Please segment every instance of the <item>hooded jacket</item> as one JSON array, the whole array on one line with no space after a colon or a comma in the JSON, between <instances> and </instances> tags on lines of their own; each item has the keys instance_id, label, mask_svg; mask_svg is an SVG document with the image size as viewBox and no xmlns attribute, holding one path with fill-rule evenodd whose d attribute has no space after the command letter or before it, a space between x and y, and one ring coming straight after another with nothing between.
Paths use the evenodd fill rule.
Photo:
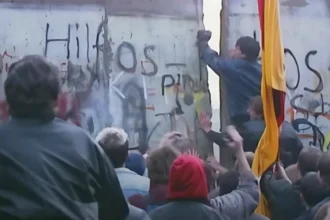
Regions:
<instances>
[{"instance_id":1,"label":"hooded jacket","mask_svg":"<svg viewBox=\"0 0 330 220\"><path fill-rule=\"evenodd\" d=\"M181 155L172 164L170 172L168 190L168 203L150 212L150 218L156 220L179 220L184 219L197 220L202 219L217 220L228 219L209 206L207 197L208 195L208 191L206 177L203 163L199 158L188 155Z\"/></svg>"}]
</instances>

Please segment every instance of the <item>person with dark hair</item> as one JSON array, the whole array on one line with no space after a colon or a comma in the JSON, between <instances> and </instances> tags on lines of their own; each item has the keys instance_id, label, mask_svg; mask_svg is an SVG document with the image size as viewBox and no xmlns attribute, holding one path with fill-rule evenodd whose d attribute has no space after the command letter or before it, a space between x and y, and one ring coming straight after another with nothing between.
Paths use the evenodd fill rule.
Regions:
<instances>
[{"instance_id":1,"label":"person with dark hair","mask_svg":"<svg viewBox=\"0 0 330 220\"><path fill-rule=\"evenodd\" d=\"M237 164L239 176L239 184L234 191L224 195L218 196L210 200L212 206L229 217L232 220L239 220L248 218L255 210L257 208L259 201L259 191L258 182L251 169L246 158L246 156L243 150L243 141L237 130L232 126L228 126L225 132L226 132L227 136L225 141L226 143L226 147L232 151L235 156L237 160Z\"/></svg>"},{"instance_id":2,"label":"person with dark hair","mask_svg":"<svg viewBox=\"0 0 330 220\"><path fill-rule=\"evenodd\" d=\"M130 152L126 160L125 165L126 168L136 173L141 176L143 176L146 170L146 161L142 154L138 152L132 152L131 154Z\"/></svg>"},{"instance_id":3,"label":"person with dark hair","mask_svg":"<svg viewBox=\"0 0 330 220\"><path fill-rule=\"evenodd\" d=\"M299 182L299 184L297 187L300 191L303 202L305 205L306 209L309 209L313 207L326 198L327 194L327 190L326 186L322 183L317 172L307 172L302 178Z\"/></svg>"},{"instance_id":4,"label":"person with dark hair","mask_svg":"<svg viewBox=\"0 0 330 220\"><path fill-rule=\"evenodd\" d=\"M195 156L183 154L174 161L170 169L169 181L167 199L168 199L168 203L151 211L149 214L152 220L179 220L183 219L196 220L204 219L213 220L224 220L229 218L219 213L210 206L208 199L208 193L207 182L204 167L202 160Z\"/></svg>"},{"instance_id":5,"label":"person with dark hair","mask_svg":"<svg viewBox=\"0 0 330 220\"><path fill-rule=\"evenodd\" d=\"M319 158L317 165L317 169L322 180L326 185L330 187L330 153L328 152L324 153L322 153L322 154ZM314 164L312 162L309 166L314 168ZM307 160L305 161L308 161L308 159L306 158Z\"/></svg>"},{"instance_id":6,"label":"person with dark hair","mask_svg":"<svg viewBox=\"0 0 330 220\"><path fill-rule=\"evenodd\" d=\"M129 198L131 196L136 194L140 194L144 195L148 194L150 183L149 178L141 176L134 172L124 167L127 158L129 153L129 141L127 133L121 128L109 127L111 128L105 128L97 135L96 140L98 143L104 150L107 155L114 166L117 175L122 189L124 194L125 198Z\"/></svg>"},{"instance_id":7,"label":"person with dark hair","mask_svg":"<svg viewBox=\"0 0 330 220\"><path fill-rule=\"evenodd\" d=\"M261 79L262 73L261 66L258 62L258 58L260 51L260 45L254 38L247 36L242 37L237 40L234 50L230 51L230 58L220 57L217 52L211 49L208 44L212 34L208 31L200 30L197 35L198 44L202 59L215 73L221 77L221 79L225 86L227 98L226 99L231 123L238 127L243 123L250 119L248 113L247 115L248 102L250 98L261 94Z\"/></svg>"},{"instance_id":8,"label":"person with dark hair","mask_svg":"<svg viewBox=\"0 0 330 220\"><path fill-rule=\"evenodd\" d=\"M239 185L239 174L235 171L229 171L219 176L217 182L219 189L219 196L223 196L229 194L235 190L236 190ZM268 218L264 216L257 214L254 213L250 216L246 218L244 219L246 220L267 220Z\"/></svg>"},{"instance_id":9,"label":"person with dark hair","mask_svg":"<svg viewBox=\"0 0 330 220\"><path fill-rule=\"evenodd\" d=\"M249 102L247 111L250 116L250 120L241 124L238 130L243 139L244 143L243 144L245 152L252 152L254 153L262 136L264 132L265 126L265 122L263 116L263 108L261 96L257 96L251 98ZM296 132L290 123L285 121L282 125L282 129L280 135L280 157L284 167L291 165L297 162L299 154L303 147L302 143ZM207 138L221 146L222 142L222 137L223 135L219 133L212 130L212 124L209 117L207 117L205 113L201 113L199 119L200 117L200 125L201 129L205 132Z\"/></svg>"},{"instance_id":10,"label":"person with dark hair","mask_svg":"<svg viewBox=\"0 0 330 220\"><path fill-rule=\"evenodd\" d=\"M164 147L151 151L147 159L147 163L148 173L150 180L150 185L149 194L146 196L138 195L134 195L129 198L129 202L133 205L149 212L156 208L166 204L167 200L167 191L169 179L169 174L170 168L173 162L181 153L174 148L167 146L169 147Z\"/></svg>"},{"instance_id":11,"label":"person with dark hair","mask_svg":"<svg viewBox=\"0 0 330 220\"><path fill-rule=\"evenodd\" d=\"M296 220L305 220L314 219L318 212L322 207L322 206L330 201L330 197L329 188L320 178L317 172L309 172L301 179L299 187L302 197L306 207L306 211Z\"/></svg>"},{"instance_id":12,"label":"person with dark hair","mask_svg":"<svg viewBox=\"0 0 330 220\"><path fill-rule=\"evenodd\" d=\"M100 147L86 133L83 129L56 118L54 108L60 91L59 70L52 64L39 55L29 55L9 66L8 76L5 82L5 92L11 118L7 123L0 125L0 219L59 219L63 220L76 219L124 219L128 214L128 207L112 165Z\"/></svg>"},{"instance_id":13,"label":"person with dark hair","mask_svg":"<svg viewBox=\"0 0 330 220\"><path fill-rule=\"evenodd\" d=\"M330 202L328 202L326 203L320 207L320 208L317 212L313 220L329 220L330 218Z\"/></svg>"},{"instance_id":14,"label":"person with dark hair","mask_svg":"<svg viewBox=\"0 0 330 220\"><path fill-rule=\"evenodd\" d=\"M322 153L322 155L319 160L318 163L317 167L320 179L321 179L321 183L326 187L326 191L324 197L324 199L309 209L305 212L298 218L295 220L307 220L314 219L317 214L324 204L329 203L330 201L330 181L329 183L330 177L330 152L325 152L327 153ZM314 190L314 185L313 188Z\"/></svg>"},{"instance_id":15,"label":"person with dark hair","mask_svg":"<svg viewBox=\"0 0 330 220\"><path fill-rule=\"evenodd\" d=\"M304 148L303 148L299 155L297 163L290 166L286 168L285 172L286 172L291 182L296 182L302 178L306 173L311 172L317 172L318 170L318 164L320 159L322 155L322 153L319 149L312 147L306 147Z\"/></svg>"},{"instance_id":16,"label":"person with dark hair","mask_svg":"<svg viewBox=\"0 0 330 220\"><path fill-rule=\"evenodd\" d=\"M246 151L255 152L257 147L265 128L265 123L263 115L263 107L262 100L261 96L257 96L251 98L248 105L248 112L250 116L250 120L246 122L241 126L240 133L242 135L244 142L244 150ZM280 155L281 161L285 167L296 163L300 152L304 148L301 141L293 127L289 122L284 121L282 125L282 129L280 135Z\"/></svg>"}]
</instances>

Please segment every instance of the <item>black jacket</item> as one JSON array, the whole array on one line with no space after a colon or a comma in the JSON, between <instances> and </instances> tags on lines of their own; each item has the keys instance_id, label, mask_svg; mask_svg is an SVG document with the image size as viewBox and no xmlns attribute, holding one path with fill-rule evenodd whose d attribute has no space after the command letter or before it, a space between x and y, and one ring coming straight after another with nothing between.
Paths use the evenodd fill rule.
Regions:
<instances>
[{"instance_id":1,"label":"black jacket","mask_svg":"<svg viewBox=\"0 0 330 220\"><path fill-rule=\"evenodd\" d=\"M292 184L288 181L284 179L275 179L273 173L269 171L264 174L261 179L260 184L261 191L267 200L269 207L270 207L271 217L272 220L291 220L297 218L300 214L304 212L305 208L302 203L299 191L295 190L294 184Z\"/></svg>"},{"instance_id":2,"label":"black jacket","mask_svg":"<svg viewBox=\"0 0 330 220\"><path fill-rule=\"evenodd\" d=\"M0 219L31 219L35 220L48 219L75 220L86 219L93 220L102 219L106 220L113 219L124 220L128 213L128 208L113 167L102 150L82 129L58 119L45 123L31 119L12 119L6 124L0 125Z\"/></svg>"},{"instance_id":3,"label":"black jacket","mask_svg":"<svg viewBox=\"0 0 330 220\"><path fill-rule=\"evenodd\" d=\"M319 209L325 204L329 202L330 202L330 196L326 198L320 202L315 206L309 209L304 212L297 218L294 220L310 220L314 219Z\"/></svg>"},{"instance_id":4,"label":"black jacket","mask_svg":"<svg viewBox=\"0 0 330 220\"><path fill-rule=\"evenodd\" d=\"M296 131L294 129L291 124L285 121L282 125L282 131L280 134L280 158L285 168L286 167L297 162L299 154L303 147L302 143L298 136ZM263 134L265 127L265 122L262 120L251 120L245 123L244 123L242 127L239 131L244 141L243 145L244 147L244 151L249 152L255 152L258 145L260 139Z\"/></svg>"},{"instance_id":5,"label":"black jacket","mask_svg":"<svg viewBox=\"0 0 330 220\"><path fill-rule=\"evenodd\" d=\"M145 211L134 206L129 204L129 214L127 218L124 220L150 220L149 216L148 215Z\"/></svg>"},{"instance_id":6,"label":"black jacket","mask_svg":"<svg viewBox=\"0 0 330 220\"><path fill-rule=\"evenodd\" d=\"M149 213L151 220L181 220L185 219L194 220L228 220L228 218L219 213L213 208L202 203L197 202L193 201L173 201L154 210Z\"/></svg>"}]
</instances>

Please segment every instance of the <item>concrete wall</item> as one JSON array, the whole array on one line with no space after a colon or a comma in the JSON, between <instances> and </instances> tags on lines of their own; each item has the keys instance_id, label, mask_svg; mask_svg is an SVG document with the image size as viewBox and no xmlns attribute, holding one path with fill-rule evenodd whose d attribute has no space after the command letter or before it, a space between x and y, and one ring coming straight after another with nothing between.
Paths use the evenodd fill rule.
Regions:
<instances>
[{"instance_id":1,"label":"concrete wall","mask_svg":"<svg viewBox=\"0 0 330 220\"><path fill-rule=\"evenodd\" d=\"M196 44L196 34L198 29L202 28L202 1L187 0L177 1L148 1L142 0L130 1L100 0L95 4L89 4L88 0L80 1L72 0L64 4L57 0L40 1L35 0L25 1L18 0L0 4L0 62L0 115L2 122L7 119L3 82L6 78L9 64L28 54L43 54L60 68L62 76L62 93L57 107L58 115L65 119L81 126L94 136L105 126L122 126L129 134L132 147L149 145L154 148L163 134L173 129L186 132L205 146L205 139L196 125L196 112L203 110L211 113L211 107L208 92L206 67L200 64Z\"/></svg>"},{"instance_id":2,"label":"concrete wall","mask_svg":"<svg viewBox=\"0 0 330 220\"><path fill-rule=\"evenodd\" d=\"M280 0L281 18L281 27L286 57L286 71L287 89L286 112L286 120L292 122L306 145L312 144L327 150L329 146L330 138L330 125L329 121L330 117L330 84L328 83L330 79L330 52L329 48L330 32L328 27L330 23L330 1L326 0ZM221 45L222 52L224 52L234 45L236 40L243 35L255 36L260 41L260 32L257 8L257 1L245 0L223 0L223 11L221 35L222 40Z\"/></svg>"}]
</instances>

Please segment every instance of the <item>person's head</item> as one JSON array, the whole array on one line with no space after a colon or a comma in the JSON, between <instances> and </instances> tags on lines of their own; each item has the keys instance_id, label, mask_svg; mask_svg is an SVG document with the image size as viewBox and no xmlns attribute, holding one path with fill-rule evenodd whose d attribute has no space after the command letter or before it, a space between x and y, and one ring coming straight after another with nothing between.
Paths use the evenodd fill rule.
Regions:
<instances>
[{"instance_id":1,"label":"person's head","mask_svg":"<svg viewBox=\"0 0 330 220\"><path fill-rule=\"evenodd\" d=\"M190 139L183 136L182 137L174 139L171 144L172 147L177 149L181 153L187 153L189 150L196 149L194 142Z\"/></svg>"},{"instance_id":2,"label":"person's head","mask_svg":"<svg viewBox=\"0 0 330 220\"><path fill-rule=\"evenodd\" d=\"M128 156L125 163L125 167L138 174L142 176L143 176L146 169L146 163L145 159L141 153L135 152L133 152L128 155Z\"/></svg>"},{"instance_id":3,"label":"person's head","mask_svg":"<svg viewBox=\"0 0 330 220\"><path fill-rule=\"evenodd\" d=\"M311 172L316 172L317 170L319 161L322 154L322 153L319 149L311 147L306 147L302 149L299 155L297 163L297 167L300 173L301 177L303 177L306 173Z\"/></svg>"},{"instance_id":4,"label":"person's head","mask_svg":"<svg viewBox=\"0 0 330 220\"><path fill-rule=\"evenodd\" d=\"M254 38L247 36L243 36L245 37L240 37L237 41L235 46L236 50L235 53L235 57L238 57L243 58L249 61L256 61L259 55L260 51L260 44Z\"/></svg>"},{"instance_id":5,"label":"person's head","mask_svg":"<svg viewBox=\"0 0 330 220\"><path fill-rule=\"evenodd\" d=\"M330 202L328 202L326 203L320 207L318 211L317 211L315 216L313 220L329 220L330 218Z\"/></svg>"},{"instance_id":6,"label":"person's head","mask_svg":"<svg viewBox=\"0 0 330 220\"><path fill-rule=\"evenodd\" d=\"M237 187L239 183L239 176L237 172L235 171L229 171L222 174L220 175L217 180L217 184L219 188L219 190L220 196L228 194L235 190L236 190Z\"/></svg>"},{"instance_id":7,"label":"person's head","mask_svg":"<svg viewBox=\"0 0 330 220\"><path fill-rule=\"evenodd\" d=\"M167 184L169 180L169 176L170 168L173 162L180 154L177 150L171 147L165 147L157 149L156 149L150 152L150 153L147 158L147 163L148 175L152 184Z\"/></svg>"},{"instance_id":8,"label":"person's head","mask_svg":"<svg viewBox=\"0 0 330 220\"><path fill-rule=\"evenodd\" d=\"M248 108L247 110L249 114L251 120L259 120L264 118L263 111L263 107L262 100L261 96L255 96L250 99L248 104Z\"/></svg>"},{"instance_id":9,"label":"person's head","mask_svg":"<svg viewBox=\"0 0 330 220\"><path fill-rule=\"evenodd\" d=\"M330 153L328 152L324 153L322 153L322 154L319 161L317 170L318 168L319 175L322 180L326 185L330 186Z\"/></svg>"},{"instance_id":10,"label":"person's head","mask_svg":"<svg viewBox=\"0 0 330 220\"><path fill-rule=\"evenodd\" d=\"M306 174L305 174L300 181L300 187L299 185L301 196L306 206L309 208L313 207L321 201L327 196L327 191L325 186L321 181L317 172L310 172Z\"/></svg>"},{"instance_id":11,"label":"person's head","mask_svg":"<svg viewBox=\"0 0 330 220\"><path fill-rule=\"evenodd\" d=\"M60 91L59 70L57 67L42 57L37 55L29 55L10 65L7 78L4 84L4 88L9 108L9 112L11 116L19 118L34 118L47 121L53 119L55 116L54 108Z\"/></svg>"},{"instance_id":12,"label":"person's head","mask_svg":"<svg viewBox=\"0 0 330 220\"><path fill-rule=\"evenodd\" d=\"M183 154L178 157L173 163L170 170L169 182L168 191L168 200L183 199L207 199L208 195L208 191L206 177L204 167L202 160L196 157L191 155Z\"/></svg>"},{"instance_id":13,"label":"person's head","mask_svg":"<svg viewBox=\"0 0 330 220\"><path fill-rule=\"evenodd\" d=\"M121 128L109 127L110 128L105 128L98 134L96 138L96 142L101 146L112 163L115 168L119 168L124 166L127 156L128 158L129 145L129 141L127 133L122 129Z\"/></svg>"}]
</instances>

